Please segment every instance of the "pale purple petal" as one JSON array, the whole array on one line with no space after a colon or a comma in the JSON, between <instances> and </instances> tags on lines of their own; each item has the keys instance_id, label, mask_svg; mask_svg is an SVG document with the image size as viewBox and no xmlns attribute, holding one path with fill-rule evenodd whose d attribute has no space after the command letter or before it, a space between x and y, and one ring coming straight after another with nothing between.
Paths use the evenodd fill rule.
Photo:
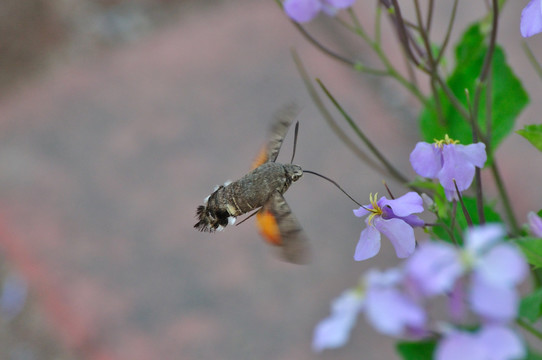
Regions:
<instances>
[{"instance_id":1,"label":"pale purple petal","mask_svg":"<svg viewBox=\"0 0 542 360\"><path fill-rule=\"evenodd\" d=\"M410 155L410 162L415 172L422 177L432 178L436 178L442 167L442 159L441 150L436 145L423 142L418 142L415 148Z\"/></svg>"},{"instance_id":2,"label":"pale purple petal","mask_svg":"<svg viewBox=\"0 0 542 360\"><path fill-rule=\"evenodd\" d=\"M403 274L401 270L397 268L392 268L382 271L374 269L370 269L364 276L365 282L367 287L374 288L378 287L383 288L393 287L400 283L403 278Z\"/></svg>"},{"instance_id":3,"label":"pale purple petal","mask_svg":"<svg viewBox=\"0 0 542 360\"><path fill-rule=\"evenodd\" d=\"M531 0L523 10L521 15L520 28L521 35L526 38L536 34L542 32L542 9L540 0Z\"/></svg>"},{"instance_id":4,"label":"pale purple petal","mask_svg":"<svg viewBox=\"0 0 542 360\"><path fill-rule=\"evenodd\" d=\"M435 360L483 360L490 359L487 348L473 334L461 332L454 332L445 336L439 343L435 352Z\"/></svg>"},{"instance_id":5,"label":"pale purple petal","mask_svg":"<svg viewBox=\"0 0 542 360\"><path fill-rule=\"evenodd\" d=\"M326 3L327 2L323 2L322 4L322 8L321 10L327 15L331 17L335 16L338 13L339 9Z\"/></svg>"},{"instance_id":6,"label":"pale purple petal","mask_svg":"<svg viewBox=\"0 0 542 360\"><path fill-rule=\"evenodd\" d=\"M349 339L351 330L355 324L357 316L363 307L364 299L353 290L347 290L332 302L331 309L331 315L327 318L323 320L316 326L314 331L312 347L314 352L319 352L325 349L337 348L345 345Z\"/></svg>"},{"instance_id":7,"label":"pale purple petal","mask_svg":"<svg viewBox=\"0 0 542 360\"><path fill-rule=\"evenodd\" d=\"M284 10L289 17L293 20L299 23L302 23L310 21L322 10L322 4L320 0L286 0L283 4Z\"/></svg>"},{"instance_id":8,"label":"pale purple petal","mask_svg":"<svg viewBox=\"0 0 542 360\"><path fill-rule=\"evenodd\" d=\"M372 209L372 205L365 205L357 209L354 209L353 212L356 217L362 217L367 215L371 212L370 211L366 209Z\"/></svg>"},{"instance_id":9,"label":"pale purple petal","mask_svg":"<svg viewBox=\"0 0 542 360\"><path fill-rule=\"evenodd\" d=\"M425 222L419 217L415 215L410 215L408 216L399 218L404 221L412 227L423 227L425 224Z\"/></svg>"},{"instance_id":10,"label":"pale purple petal","mask_svg":"<svg viewBox=\"0 0 542 360\"><path fill-rule=\"evenodd\" d=\"M355 322L349 317L335 317L331 316L324 319L314 328L312 347L314 352L320 352L326 349L338 348L344 346L349 339L351 330Z\"/></svg>"},{"instance_id":11,"label":"pale purple petal","mask_svg":"<svg viewBox=\"0 0 542 360\"><path fill-rule=\"evenodd\" d=\"M469 228L466 233L465 238L465 248L469 251L477 254L485 251L498 242L502 241L505 234L503 226L499 224L486 224L486 225Z\"/></svg>"},{"instance_id":12,"label":"pale purple petal","mask_svg":"<svg viewBox=\"0 0 542 360\"><path fill-rule=\"evenodd\" d=\"M418 213L423 212L423 200L419 194L415 192L410 192L396 199L390 200L383 196L378 202L380 207L389 206L397 217L402 217L410 215L414 213Z\"/></svg>"},{"instance_id":13,"label":"pale purple petal","mask_svg":"<svg viewBox=\"0 0 542 360\"><path fill-rule=\"evenodd\" d=\"M370 289L367 294L366 301L366 315L369 322L374 326L376 330L384 334L392 336L400 336L406 333L409 328L420 329L424 327L426 320L426 315L422 308L416 304L397 289L391 288L383 289Z\"/></svg>"},{"instance_id":14,"label":"pale purple petal","mask_svg":"<svg viewBox=\"0 0 542 360\"><path fill-rule=\"evenodd\" d=\"M443 166L438 175L439 181L444 188L448 190L455 190L454 179L458 189L461 192L469 188L475 175L475 166L467 160L463 153L457 151L456 145L444 145L442 150L443 160Z\"/></svg>"},{"instance_id":15,"label":"pale purple petal","mask_svg":"<svg viewBox=\"0 0 542 360\"><path fill-rule=\"evenodd\" d=\"M487 359L496 360L502 360L523 359L526 354L526 350L521 340L517 334L509 328L501 325L489 325L482 328L477 335L479 342L483 344L487 348L490 355Z\"/></svg>"},{"instance_id":16,"label":"pale purple petal","mask_svg":"<svg viewBox=\"0 0 542 360\"><path fill-rule=\"evenodd\" d=\"M473 276L469 297L471 308L474 312L483 318L494 321L503 322L507 322L513 320L517 315L519 300L518 294L515 288L506 288L493 286L487 283L477 276Z\"/></svg>"},{"instance_id":17,"label":"pale purple petal","mask_svg":"<svg viewBox=\"0 0 542 360\"><path fill-rule=\"evenodd\" d=\"M458 201L459 199L457 192L454 187L454 189L453 190L445 189L444 188L446 199L451 202L452 201Z\"/></svg>"},{"instance_id":18,"label":"pale purple petal","mask_svg":"<svg viewBox=\"0 0 542 360\"><path fill-rule=\"evenodd\" d=\"M374 218L373 223L376 229L386 236L391 242L395 249L398 258L405 258L409 256L414 252L416 243L413 228L403 220L395 218L386 220L381 218Z\"/></svg>"},{"instance_id":19,"label":"pale purple petal","mask_svg":"<svg viewBox=\"0 0 542 360\"><path fill-rule=\"evenodd\" d=\"M333 300L331 306L331 310L333 314L344 314L353 316L357 314L363 307L364 299L361 294L354 290L349 289L344 291L341 295Z\"/></svg>"},{"instance_id":20,"label":"pale purple petal","mask_svg":"<svg viewBox=\"0 0 542 360\"><path fill-rule=\"evenodd\" d=\"M458 252L452 245L442 242L426 242L421 245L407 261L405 265L405 270L409 278L417 290L421 292L423 296L429 297L445 293L451 291L457 279L462 275L463 271L460 257Z\"/></svg>"},{"instance_id":21,"label":"pale purple petal","mask_svg":"<svg viewBox=\"0 0 542 360\"><path fill-rule=\"evenodd\" d=\"M381 244L380 240L381 236L379 231L373 226L367 226L361 233L361 235L356 247L355 252L354 259L357 261L362 261L373 257L379 252Z\"/></svg>"},{"instance_id":22,"label":"pale purple petal","mask_svg":"<svg viewBox=\"0 0 542 360\"><path fill-rule=\"evenodd\" d=\"M323 0L328 4L336 8L341 9L347 8L353 5L354 4L356 0Z\"/></svg>"},{"instance_id":23,"label":"pale purple petal","mask_svg":"<svg viewBox=\"0 0 542 360\"><path fill-rule=\"evenodd\" d=\"M493 286L502 287L512 287L517 285L526 278L528 270L527 263L520 250L513 245L508 243L503 243L495 246L482 256L476 266L475 270L478 276L482 277L485 281Z\"/></svg>"},{"instance_id":24,"label":"pale purple petal","mask_svg":"<svg viewBox=\"0 0 542 360\"><path fill-rule=\"evenodd\" d=\"M529 212L528 216L528 222L531 233L538 237L542 238L542 219L538 215L533 212Z\"/></svg>"},{"instance_id":25,"label":"pale purple petal","mask_svg":"<svg viewBox=\"0 0 542 360\"><path fill-rule=\"evenodd\" d=\"M458 278L448 296L448 307L450 319L455 323L460 323L464 322L467 311L467 307L465 301L466 296L465 285L465 278Z\"/></svg>"},{"instance_id":26,"label":"pale purple petal","mask_svg":"<svg viewBox=\"0 0 542 360\"><path fill-rule=\"evenodd\" d=\"M486 147L484 143L478 142L480 143L476 143L468 145L455 145L456 151L462 154L465 159L477 167L482 168L487 160Z\"/></svg>"}]
</instances>

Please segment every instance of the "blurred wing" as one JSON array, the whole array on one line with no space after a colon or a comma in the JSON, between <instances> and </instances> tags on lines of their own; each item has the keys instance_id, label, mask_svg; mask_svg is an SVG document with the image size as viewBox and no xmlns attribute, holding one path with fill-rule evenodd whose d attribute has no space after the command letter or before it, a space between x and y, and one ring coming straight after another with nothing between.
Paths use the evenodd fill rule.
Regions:
<instances>
[{"instance_id":1,"label":"blurred wing","mask_svg":"<svg viewBox=\"0 0 542 360\"><path fill-rule=\"evenodd\" d=\"M275 162L276 160L285 136L291 124L298 113L298 107L293 103L285 106L275 113L275 120L271 129L269 139L267 145L262 149L252 165L252 169L256 168L261 165L267 162Z\"/></svg>"},{"instance_id":2,"label":"blurred wing","mask_svg":"<svg viewBox=\"0 0 542 360\"><path fill-rule=\"evenodd\" d=\"M256 221L261 235L270 244L281 248L281 254L284 259L289 262L299 264L303 264L308 262L310 250L308 240L300 225L282 195L276 190L267 202L256 215L257 219Z\"/></svg>"}]
</instances>

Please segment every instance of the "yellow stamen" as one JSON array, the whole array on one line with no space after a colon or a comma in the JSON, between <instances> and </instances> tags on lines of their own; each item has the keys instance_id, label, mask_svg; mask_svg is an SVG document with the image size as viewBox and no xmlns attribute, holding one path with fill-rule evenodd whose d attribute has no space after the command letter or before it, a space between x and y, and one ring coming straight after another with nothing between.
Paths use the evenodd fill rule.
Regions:
<instances>
[{"instance_id":1,"label":"yellow stamen","mask_svg":"<svg viewBox=\"0 0 542 360\"><path fill-rule=\"evenodd\" d=\"M373 208L367 208L367 210L371 212L368 219L368 224L372 226L372 221L375 216L383 214L382 210L377 203L378 197L378 193L372 194L371 192L370 197L370 203L372 207Z\"/></svg>"},{"instance_id":2,"label":"yellow stamen","mask_svg":"<svg viewBox=\"0 0 542 360\"><path fill-rule=\"evenodd\" d=\"M449 137L446 133L444 139L440 140L434 139L434 141L435 145L442 149L444 145L448 145L453 144L451 145L458 144L459 142L459 140L454 140Z\"/></svg>"}]
</instances>

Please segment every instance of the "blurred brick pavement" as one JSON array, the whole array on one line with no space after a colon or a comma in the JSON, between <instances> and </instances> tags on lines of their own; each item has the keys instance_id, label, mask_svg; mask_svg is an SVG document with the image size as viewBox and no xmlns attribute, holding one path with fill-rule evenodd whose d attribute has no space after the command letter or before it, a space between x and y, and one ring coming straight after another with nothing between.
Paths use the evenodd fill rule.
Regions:
<instances>
[{"instance_id":1,"label":"blurred brick pavement","mask_svg":"<svg viewBox=\"0 0 542 360\"><path fill-rule=\"evenodd\" d=\"M284 103L294 100L302 106L301 125L296 163L332 177L359 199L366 199L369 192L382 191L381 178L357 161L331 133L308 98L290 58L289 46L295 46L314 75L322 79L402 170L410 173L405 157L416 140L415 125L395 118L402 107L390 106L378 96L389 92L321 57L301 39L271 2L226 4L196 11L175 25L122 48L61 67L0 102L0 242L4 255L27 277L42 312L49 318L54 335L80 359L311 359L310 343L313 326L329 312L329 301L354 283L365 268L395 263L389 244L377 258L359 265L351 257L362 226L351 214L352 204L332 186L308 175L290 189L285 196L314 244L314 260L304 268L283 263L272 256L272 251L259 239L252 221L213 235L193 231L194 210L215 185L243 175L263 141L273 112ZM395 357L392 345L360 321L347 348L322 354L321 359L364 359L387 360ZM530 167L517 160L503 170L507 183L537 191L542 163ZM529 146L517 138L503 148L503 156L509 160L521 153L537 156ZM541 206L542 195L538 192L517 199L519 214ZM292 138L290 133L280 157L289 160Z\"/></svg>"}]
</instances>

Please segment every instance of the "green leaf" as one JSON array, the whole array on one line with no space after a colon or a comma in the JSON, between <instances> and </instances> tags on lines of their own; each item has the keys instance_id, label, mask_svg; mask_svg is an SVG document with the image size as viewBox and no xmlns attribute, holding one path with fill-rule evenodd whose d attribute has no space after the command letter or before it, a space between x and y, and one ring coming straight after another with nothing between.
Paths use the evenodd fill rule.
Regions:
<instances>
[{"instance_id":1,"label":"green leaf","mask_svg":"<svg viewBox=\"0 0 542 360\"><path fill-rule=\"evenodd\" d=\"M528 349L528 353L524 360L542 360L542 356L541 354L534 351L533 349L529 348Z\"/></svg>"},{"instance_id":2,"label":"green leaf","mask_svg":"<svg viewBox=\"0 0 542 360\"><path fill-rule=\"evenodd\" d=\"M514 238L514 242L520 247L527 259L528 263L538 268L542 267L542 238L528 237Z\"/></svg>"},{"instance_id":3,"label":"green leaf","mask_svg":"<svg viewBox=\"0 0 542 360\"><path fill-rule=\"evenodd\" d=\"M405 360L432 360L434 351L436 346L436 341L432 340L432 341L406 342L401 342L396 345L396 349L400 356Z\"/></svg>"},{"instance_id":4,"label":"green leaf","mask_svg":"<svg viewBox=\"0 0 542 360\"><path fill-rule=\"evenodd\" d=\"M496 46L492 62L491 85L491 146L494 151L502 140L512 131L515 119L528 102L528 97L520 82L506 62L506 58L502 47ZM456 66L446 83L452 92L465 109L469 109L467 103L472 100L478 85L478 81L487 49L486 40L479 23L475 23L464 34L456 48ZM434 97L430 102L430 108L426 108L421 114L419 119L424 141L431 142L435 139L442 139L446 133L452 138L464 144L472 143L472 135L471 126L454 107L443 91L438 90L438 102ZM484 89L480 97L479 111L477 121L482 131L486 134L486 94ZM436 104L441 104L438 112Z\"/></svg>"},{"instance_id":5,"label":"green leaf","mask_svg":"<svg viewBox=\"0 0 542 360\"><path fill-rule=\"evenodd\" d=\"M417 176L415 180L408 183L409 186L416 187L422 189L427 189L432 191L436 191L439 185L433 181L431 180L427 180L424 178L418 177Z\"/></svg>"},{"instance_id":6,"label":"green leaf","mask_svg":"<svg viewBox=\"0 0 542 360\"><path fill-rule=\"evenodd\" d=\"M542 151L542 124L538 125L527 125L522 129L517 131L515 131L526 139L534 146L540 151Z\"/></svg>"},{"instance_id":7,"label":"green leaf","mask_svg":"<svg viewBox=\"0 0 542 360\"><path fill-rule=\"evenodd\" d=\"M521 300L519 311L519 315L524 318L528 319L532 323L536 322L542 315L542 288L541 288L526 296Z\"/></svg>"},{"instance_id":8,"label":"green leaf","mask_svg":"<svg viewBox=\"0 0 542 360\"><path fill-rule=\"evenodd\" d=\"M476 199L472 197L463 196L463 201L474 225L480 224L479 216L478 215ZM486 223L502 223L502 220L500 216L494 209L494 205L486 202L484 204L484 215ZM463 230L467 228L468 226L467 222L459 203L457 206L456 223ZM447 232L441 227L434 227L433 231L439 239L452 242L452 240ZM451 219L447 214L445 218L439 213L443 221L447 226L451 226ZM462 244L461 234L454 227L454 235L457 241ZM451 210L451 207L447 208Z\"/></svg>"}]
</instances>

